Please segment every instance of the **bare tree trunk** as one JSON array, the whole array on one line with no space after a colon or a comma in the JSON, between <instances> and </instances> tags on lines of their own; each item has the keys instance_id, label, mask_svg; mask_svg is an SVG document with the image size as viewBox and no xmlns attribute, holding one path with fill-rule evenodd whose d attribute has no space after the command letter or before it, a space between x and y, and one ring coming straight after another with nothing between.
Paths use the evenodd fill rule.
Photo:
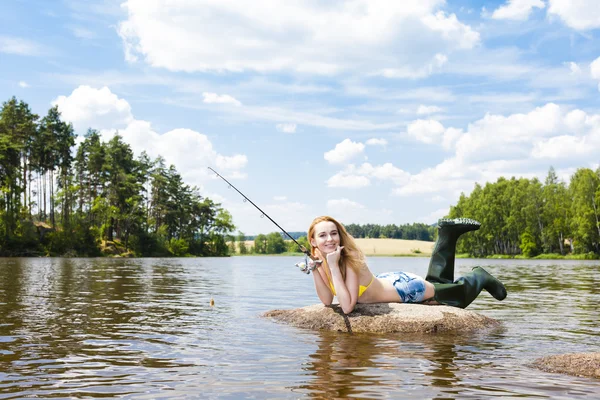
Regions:
<instances>
[{"instance_id":1,"label":"bare tree trunk","mask_svg":"<svg viewBox=\"0 0 600 400\"><path fill-rule=\"evenodd\" d=\"M600 223L599 221L597 209L595 201L595 197L596 196L592 195L592 203L594 210L594 214L596 221L596 227L598 232L599 238L600 236Z\"/></svg>"},{"instance_id":2,"label":"bare tree trunk","mask_svg":"<svg viewBox=\"0 0 600 400\"><path fill-rule=\"evenodd\" d=\"M562 255L564 255L564 241L562 232L560 232L559 235L559 246L561 254Z\"/></svg>"},{"instance_id":3,"label":"bare tree trunk","mask_svg":"<svg viewBox=\"0 0 600 400\"><path fill-rule=\"evenodd\" d=\"M54 199L54 187L53 170L51 170L50 173L50 214L51 224L54 229L55 225L55 211L54 206L55 208Z\"/></svg>"},{"instance_id":4,"label":"bare tree trunk","mask_svg":"<svg viewBox=\"0 0 600 400\"><path fill-rule=\"evenodd\" d=\"M42 178L43 184L43 213L42 218L45 222L47 215L47 187L48 171L45 171L43 175L43 180Z\"/></svg>"}]
</instances>

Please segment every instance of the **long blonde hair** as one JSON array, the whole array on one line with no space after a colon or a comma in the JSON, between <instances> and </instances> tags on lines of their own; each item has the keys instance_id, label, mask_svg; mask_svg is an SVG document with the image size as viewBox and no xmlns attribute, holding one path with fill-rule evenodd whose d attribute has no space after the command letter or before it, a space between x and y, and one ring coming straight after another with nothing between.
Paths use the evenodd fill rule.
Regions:
<instances>
[{"instance_id":1,"label":"long blonde hair","mask_svg":"<svg viewBox=\"0 0 600 400\"><path fill-rule=\"evenodd\" d=\"M319 223L325 221L332 222L336 225L340 239L340 243L339 245L344 247L340 256L340 271L344 280L346 276L346 268L350 267L358 274L361 269L365 267L366 264L363 252L358 247L353 237L347 231L343 225L333 218L329 216L321 216L314 219L311 224L307 233L309 241L315 239L315 226ZM311 254L315 257L316 249L311 243ZM326 264L326 260L322 261Z\"/></svg>"}]
</instances>

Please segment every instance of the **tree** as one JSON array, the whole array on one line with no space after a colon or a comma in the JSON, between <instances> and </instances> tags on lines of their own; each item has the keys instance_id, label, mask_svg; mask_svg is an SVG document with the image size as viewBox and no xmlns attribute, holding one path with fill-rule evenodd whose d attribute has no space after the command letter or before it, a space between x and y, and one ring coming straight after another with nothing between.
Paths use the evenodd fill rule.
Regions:
<instances>
[{"instance_id":1,"label":"tree","mask_svg":"<svg viewBox=\"0 0 600 400\"><path fill-rule=\"evenodd\" d=\"M592 251L599 252L600 232L599 212L600 204L600 177L590 169L584 168L580 168L575 173L571 179L569 190L572 198L572 220L571 224L576 245L576 252L581 253Z\"/></svg>"},{"instance_id":2,"label":"tree","mask_svg":"<svg viewBox=\"0 0 600 400\"><path fill-rule=\"evenodd\" d=\"M266 254L267 246L267 238L264 234L260 234L255 237L254 242L254 252L258 254Z\"/></svg>"},{"instance_id":3,"label":"tree","mask_svg":"<svg viewBox=\"0 0 600 400\"><path fill-rule=\"evenodd\" d=\"M267 235L266 254L278 254L282 253L286 251L286 246L285 242L280 233L274 232Z\"/></svg>"},{"instance_id":4,"label":"tree","mask_svg":"<svg viewBox=\"0 0 600 400\"><path fill-rule=\"evenodd\" d=\"M248 253L249 252L245 242L245 235L240 231L238 231L237 242L238 240L239 253L243 255Z\"/></svg>"}]
</instances>

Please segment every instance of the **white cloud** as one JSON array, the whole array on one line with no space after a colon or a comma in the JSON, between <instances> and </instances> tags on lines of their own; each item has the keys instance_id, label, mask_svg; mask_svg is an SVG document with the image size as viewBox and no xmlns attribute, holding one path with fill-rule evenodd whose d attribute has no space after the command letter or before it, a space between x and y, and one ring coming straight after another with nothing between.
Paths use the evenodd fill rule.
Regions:
<instances>
[{"instance_id":1,"label":"white cloud","mask_svg":"<svg viewBox=\"0 0 600 400\"><path fill-rule=\"evenodd\" d=\"M286 201L287 199L287 197L285 196L274 196L274 198L272 198L276 201Z\"/></svg>"},{"instance_id":2,"label":"white cloud","mask_svg":"<svg viewBox=\"0 0 600 400\"><path fill-rule=\"evenodd\" d=\"M430 119L431 120L424 120L420 119L412 122L407 126L407 133L419 141L428 144L441 144L446 149L450 149L462 134L462 130L454 128L450 128L446 129L439 121Z\"/></svg>"},{"instance_id":3,"label":"white cloud","mask_svg":"<svg viewBox=\"0 0 600 400\"><path fill-rule=\"evenodd\" d=\"M390 163L386 163L382 165L374 166L369 163L363 163L360 167L356 168L351 164L346 170L360 175L381 180L390 180L396 184L401 185L407 182L410 178L410 174L397 167Z\"/></svg>"},{"instance_id":4,"label":"white cloud","mask_svg":"<svg viewBox=\"0 0 600 400\"><path fill-rule=\"evenodd\" d=\"M429 76L441 69L442 66L446 63L448 59L446 55L437 53L430 62L422 66L415 67L407 66L396 68L385 68L379 71L377 74L389 78L398 78L415 79L424 78Z\"/></svg>"},{"instance_id":5,"label":"white cloud","mask_svg":"<svg viewBox=\"0 0 600 400\"><path fill-rule=\"evenodd\" d=\"M283 124L278 124L276 125L276 129L281 132L288 133L295 133L297 128L297 125L292 123L287 123Z\"/></svg>"},{"instance_id":6,"label":"white cloud","mask_svg":"<svg viewBox=\"0 0 600 400\"><path fill-rule=\"evenodd\" d=\"M585 156L598 151L586 143L586 138L564 135L560 136L554 137L535 143L534 147L531 154L535 158L556 159L567 158L571 158L575 156Z\"/></svg>"},{"instance_id":7,"label":"white cloud","mask_svg":"<svg viewBox=\"0 0 600 400\"><path fill-rule=\"evenodd\" d=\"M225 94L223 95L219 95L215 93L203 92L204 103L230 104L237 106L241 106L242 103L233 97L229 95Z\"/></svg>"},{"instance_id":8,"label":"white cloud","mask_svg":"<svg viewBox=\"0 0 600 400\"><path fill-rule=\"evenodd\" d=\"M328 187L335 187L357 189L371 185L371 179L375 179L385 181L390 181L397 185L402 185L408 182L410 178L410 174L397 167L390 163L375 166L369 163L364 163L358 167L352 164L348 165L344 170L339 172L330 178L327 182Z\"/></svg>"},{"instance_id":9,"label":"white cloud","mask_svg":"<svg viewBox=\"0 0 600 400\"><path fill-rule=\"evenodd\" d=\"M12 54L26 56L38 56L43 54L42 47L38 44L32 41L25 39L17 37L8 36L4 36L0 35L0 53Z\"/></svg>"},{"instance_id":10,"label":"white cloud","mask_svg":"<svg viewBox=\"0 0 600 400\"><path fill-rule=\"evenodd\" d=\"M370 138L372 139L368 139L366 142L367 145L378 146L386 146L388 142L387 141L386 139L380 138Z\"/></svg>"},{"instance_id":11,"label":"white cloud","mask_svg":"<svg viewBox=\"0 0 600 400\"><path fill-rule=\"evenodd\" d=\"M444 126L439 122L435 120L423 120L419 119L412 122L408 125L407 129L407 133L415 138L419 141L429 144L436 143L440 139L443 134L445 130Z\"/></svg>"},{"instance_id":12,"label":"white cloud","mask_svg":"<svg viewBox=\"0 0 600 400\"><path fill-rule=\"evenodd\" d=\"M27 83L28 82L23 81L19 81L18 83L19 87L23 88L27 88L31 86Z\"/></svg>"},{"instance_id":13,"label":"white cloud","mask_svg":"<svg viewBox=\"0 0 600 400\"><path fill-rule=\"evenodd\" d=\"M600 114L590 114L578 109L571 110L551 103L524 113L511 114L507 116L490 114L470 124L464 133L459 128L446 128L460 130L460 137L457 142L455 155L434 166L409 176L407 183L399 185L393 191L393 195L406 196L429 194L440 194L451 201L462 192L471 192L474 182L482 183L493 181L502 176L507 177L513 176L529 178L537 177L543 179L550 165L565 165L569 163L581 166L591 165L597 161L597 150L600 146Z\"/></svg>"},{"instance_id":14,"label":"white cloud","mask_svg":"<svg viewBox=\"0 0 600 400\"><path fill-rule=\"evenodd\" d=\"M64 119L72 122L75 129L78 133L82 133L90 127L98 130L107 129L120 129L124 128L133 121L133 117L130 105L126 100L120 99L114 94L106 86L100 89L96 89L85 85L77 87L69 96L60 96L52 102L52 105L57 105Z\"/></svg>"},{"instance_id":15,"label":"white cloud","mask_svg":"<svg viewBox=\"0 0 600 400\"><path fill-rule=\"evenodd\" d=\"M328 187L341 188L345 188L356 189L366 187L370 185L370 181L367 177L342 171L336 174L330 178L326 181Z\"/></svg>"},{"instance_id":16,"label":"white cloud","mask_svg":"<svg viewBox=\"0 0 600 400\"><path fill-rule=\"evenodd\" d=\"M581 70L580 66L577 63L573 62L569 62L566 64L568 64L570 71L571 75L580 75L582 71Z\"/></svg>"},{"instance_id":17,"label":"white cloud","mask_svg":"<svg viewBox=\"0 0 600 400\"><path fill-rule=\"evenodd\" d=\"M590 71L592 78L600 80L600 57L597 57L590 65Z\"/></svg>"},{"instance_id":18,"label":"white cloud","mask_svg":"<svg viewBox=\"0 0 600 400\"><path fill-rule=\"evenodd\" d=\"M527 20L534 7L535 8L543 9L545 7L545 3L541 0L508 0L506 4L502 5L493 12L492 17L494 19L502 19L523 21Z\"/></svg>"},{"instance_id":19,"label":"white cloud","mask_svg":"<svg viewBox=\"0 0 600 400\"><path fill-rule=\"evenodd\" d=\"M548 14L557 16L565 22L565 24L574 29L582 31L600 27L600 8L597 0L549 0Z\"/></svg>"},{"instance_id":20,"label":"white cloud","mask_svg":"<svg viewBox=\"0 0 600 400\"><path fill-rule=\"evenodd\" d=\"M474 47L479 43L480 37L479 33L472 30L470 26L460 23L455 14L452 14L447 17L444 12L440 11L433 15L428 15L422 18L422 20L431 30L442 33L442 38L448 41L456 44L459 48L466 49L470 49Z\"/></svg>"},{"instance_id":21,"label":"white cloud","mask_svg":"<svg viewBox=\"0 0 600 400\"><path fill-rule=\"evenodd\" d=\"M264 0L253 1L251 8L235 0L205 0L201 1L167 0L154 0L150 6L145 0L127 0L122 5L128 16L119 24L118 32L123 42L125 57L130 63L142 59L152 66L177 71L225 71L238 72L250 70L262 72L277 71L296 71L301 73L330 75L346 71L360 71L366 73L406 67L414 71L427 64L437 54L447 54L459 49L471 49L480 42L479 34L452 14L448 15L438 9L446 4L444 0L407 0L400 2L381 0L355 0L350 2L336 3L335 7L320 2Z\"/></svg>"},{"instance_id":22,"label":"white cloud","mask_svg":"<svg viewBox=\"0 0 600 400\"><path fill-rule=\"evenodd\" d=\"M350 200L346 198L339 199L334 199L328 200L327 205L327 209L337 211L343 211L340 209L363 209L366 207L359 203Z\"/></svg>"},{"instance_id":23,"label":"white cloud","mask_svg":"<svg viewBox=\"0 0 600 400\"><path fill-rule=\"evenodd\" d=\"M419 105L417 112L418 115L425 115L437 113L444 111L442 110L444 109L437 106L433 106Z\"/></svg>"},{"instance_id":24,"label":"white cloud","mask_svg":"<svg viewBox=\"0 0 600 400\"><path fill-rule=\"evenodd\" d=\"M221 154L215 150L208 136L193 130L184 128L179 128L160 134L153 129L150 122L134 119L129 103L111 92L109 88L105 87L97 89L86 86L79 86L68 96L60 96L52 103L58 105L64 120L73 123L79 134L89 127L100 130L104 140L110 140L117 129L125 142L130 144L134 153L139 154L145 150L153 159L160 155L165 159L167 165L173 164L182 175L185 181L194 184L200 184L210 175L207 170L207 166L213 166L220 170L224 170L229 178L245 178L243 171L248 161L246 156L241 154L227 155Z\"/></svg>"},{"instance_id":25,"label":"white cloud","mask_svg":"<svg viewBox=\"0 0 600 400\"><path fill-rule=\"evenodd\" d=\"M339 164L345 162L363 152L365 145L359 142L354 142L350 139L346 139L341 142L337 144L334 149L324 153L324 159L333 164Z\"/></svg>"}]
</instances>

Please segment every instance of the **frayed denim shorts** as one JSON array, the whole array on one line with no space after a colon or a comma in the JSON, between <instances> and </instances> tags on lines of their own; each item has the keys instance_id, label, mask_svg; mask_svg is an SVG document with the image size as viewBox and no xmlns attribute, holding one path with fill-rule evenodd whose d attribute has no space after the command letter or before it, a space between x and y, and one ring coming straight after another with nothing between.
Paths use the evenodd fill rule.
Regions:
<instances>
[{"instance_id":1,"label":"frayed denim shorts","mask_svg":"<svg viewBox=\"0 0 600 400\"><path fill-rule=\"evenodd\" d=\"M425 280L421 277L408 272L387 272L377 275L377 278L385 279L392 283L396 289L403 303L419 303L424 301L426 287L425 284Z\"/></svg>"}]
</instances>

